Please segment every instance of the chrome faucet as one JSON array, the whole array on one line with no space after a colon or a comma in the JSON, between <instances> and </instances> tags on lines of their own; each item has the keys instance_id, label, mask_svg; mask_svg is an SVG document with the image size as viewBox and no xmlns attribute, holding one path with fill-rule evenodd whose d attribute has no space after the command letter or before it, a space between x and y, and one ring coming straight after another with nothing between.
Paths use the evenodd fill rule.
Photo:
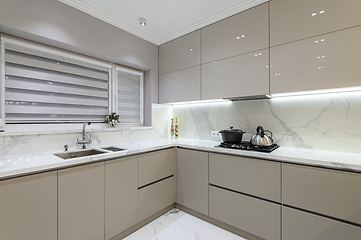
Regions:
<instances>
[{"instance_id":1,"label":"chrome faucet","mask_svg":"<svg viewBox=\"0 0 361 240\"><path fill-rule=\"evenodd\" d=\"M92 143L91 134L89 134L89 139L86 139L85 130L85 129L87 125L91 125L91 122L84 122L83 125L82 135L82 139L80 140L77 138L76 144L83 144L82 149L86 149L86 144L90 144Z\"/></svg>"}]
</instances>

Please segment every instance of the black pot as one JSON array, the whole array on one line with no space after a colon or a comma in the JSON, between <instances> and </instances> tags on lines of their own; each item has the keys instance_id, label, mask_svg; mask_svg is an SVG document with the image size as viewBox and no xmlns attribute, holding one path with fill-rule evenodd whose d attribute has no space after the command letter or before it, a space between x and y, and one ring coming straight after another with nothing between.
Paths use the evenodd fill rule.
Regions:
<instances>
[{"instance_id":1,"label":"black pot","mask_svg":"<svg viewBox=\"0 0 361 240\"><path fill-rule=\"evenodd\" d=\"M218 132L221 133L223 141L225 142L232 143L240 143L242 140L243 134L244 133L242 130L238 129L233 129L233 126L231 126L230 129L224 129Z\"/></svg>"}]
</instances>

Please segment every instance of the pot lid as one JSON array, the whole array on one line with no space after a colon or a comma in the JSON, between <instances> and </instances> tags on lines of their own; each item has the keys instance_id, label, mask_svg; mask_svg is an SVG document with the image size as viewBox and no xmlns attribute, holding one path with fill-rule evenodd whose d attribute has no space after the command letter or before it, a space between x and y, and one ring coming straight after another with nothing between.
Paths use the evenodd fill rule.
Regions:
<instances>
[{"instance_id":1,"label":"pot lid","mask_svg":"<svg viewBox=\"0 0 361 240\"><path fill-rule=\"evenodd\" d=\"M246 133L240 129L233 129L233 126L230 126L230 129L223 129L219 132L222 133Z\"/></svg>"}]
</instances>

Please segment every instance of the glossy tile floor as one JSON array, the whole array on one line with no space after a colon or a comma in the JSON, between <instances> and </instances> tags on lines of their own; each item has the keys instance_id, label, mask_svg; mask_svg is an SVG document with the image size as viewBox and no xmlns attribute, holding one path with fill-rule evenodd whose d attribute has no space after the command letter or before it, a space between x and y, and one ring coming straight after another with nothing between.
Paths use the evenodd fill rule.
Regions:
<instances>
[{"instance_id":1,"label":"glossy tile floor","mask_svg":"<svg viewBox=\"0 0 361 240\"><path fill-rule=\"evenodd\" d=\"M186 213L182 211L176 211L172 210L125 238L123 240L247 240L244 238L240 237L218 227L193 216Z\"/></svg>"}]
</instances>

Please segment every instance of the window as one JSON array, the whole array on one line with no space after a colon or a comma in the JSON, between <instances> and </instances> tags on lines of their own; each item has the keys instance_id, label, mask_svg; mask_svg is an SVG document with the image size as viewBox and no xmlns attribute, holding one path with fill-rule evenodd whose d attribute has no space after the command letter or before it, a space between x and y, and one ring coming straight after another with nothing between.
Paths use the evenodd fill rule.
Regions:
<instances>
[{"instance_id":1,"label":"window","mask_svg":"<svg viewBox=\"0 0 361 240\"><path fill-rule=\"evenodd\" d=\"M115 67L116 75L116 79L115 90L117 99L115 108L120 116L121 123L130 124L143 124L143 72L133 70L122 67Z\"/></svg>"},{"instance_id":2,"label":"window","mask_svg":"<svg viewBox=\"0 0 361 240\"><path fill-rule=\"evenodd\" d=\"M104 122L104 116L113 111L120 115L121 124L143 124L143 73L138 71L122 67L115 67L114 65L78 55L10 38L1 37L0 60L0 128L6 124L27 123L76 123L85 121ZM112 94L116 97L111 98Z\"/></svg>"}]
</instances>

